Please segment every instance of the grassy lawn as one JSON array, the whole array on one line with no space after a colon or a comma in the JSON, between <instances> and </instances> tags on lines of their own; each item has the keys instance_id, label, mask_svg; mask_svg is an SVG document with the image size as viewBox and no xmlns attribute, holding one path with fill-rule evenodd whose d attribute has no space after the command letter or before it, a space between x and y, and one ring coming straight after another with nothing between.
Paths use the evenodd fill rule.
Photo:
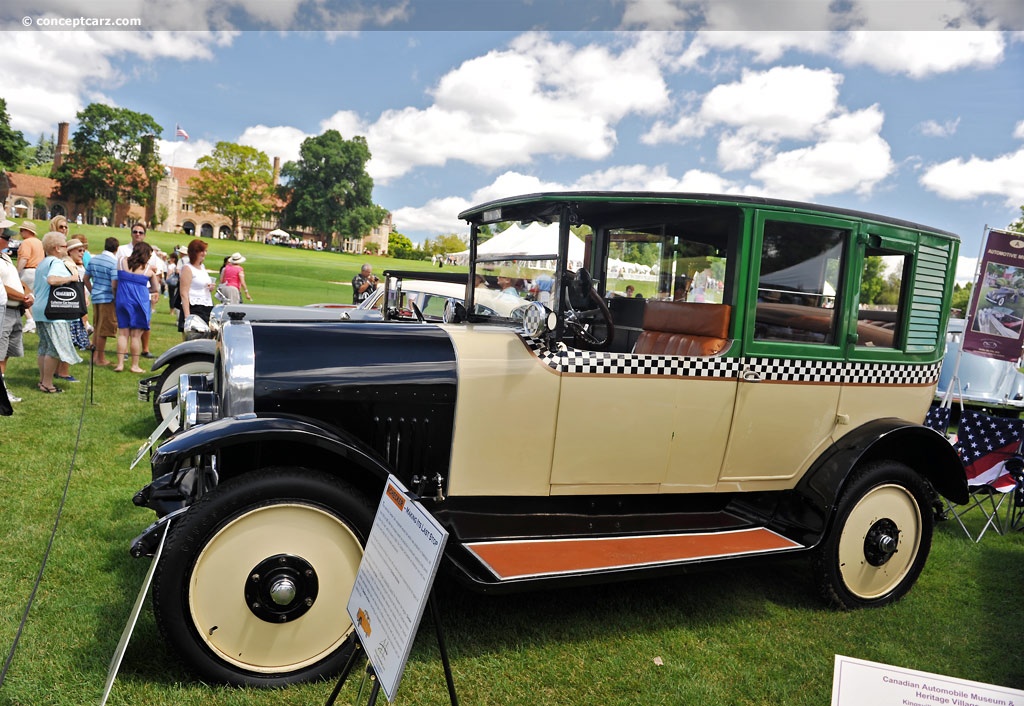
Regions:
<instances>
[{"instance_id":1,"label":"grassy lawn","mask_svg":"<svg viewBox=\"0 0 1024 706\"><path fill-rule=\"evenodd\" d=\"M943 523L937 529L931 557L917 586L902 602L884 609L843 613L827 610L814 592L808 566L802 561L697 573L673 579L504 597L479 596L444 581L440 586L440 605L460 701L467 704L773 704L820 706L830 700L834 654L839 654L1024 689L1024 647L1018 633L1024 621L1020 591L1024 581L1024 534L987 535L981 544L972 544L955 524ZM75 464L66 505L46 572L0 696L0 705L95 704L100 697L110 660L149 563L128 556L128 543L153 519L153 513L132 506L131 497L150 476L145 461L129 471L136 450L155 425L151 407L135 398L137 375L95 369L91 399L88 382L68 386L65 395L45 395L34 390L36 336L27 334L25 358L10 361L7 384L24 399L13 417L0 418L0 581L0 648L7 657L45 549L69 466ZM332 684L309 684L272 692L203 685L181 667L164 646L147 605L130 645L109 703L139 705L317 704L325 702ZM364 260L377 270L430 265L210 240L210 267L235 250L247 255L246 274L255 302L301 304L319 301L350 301L349 280ZM429 619L416 643L397 701L403 704L447 704L443 675ZM152 351L157 354L180 340L164 299L154 317ZM126 237L128 231L85 227L94 253L108 232ZM156 233L148 238L165 250L186 238ZM353 678L338 703L352 703L356 692ZM86 363L72 369L83 381L90 374Z\"/></svg>"}]
</instances>

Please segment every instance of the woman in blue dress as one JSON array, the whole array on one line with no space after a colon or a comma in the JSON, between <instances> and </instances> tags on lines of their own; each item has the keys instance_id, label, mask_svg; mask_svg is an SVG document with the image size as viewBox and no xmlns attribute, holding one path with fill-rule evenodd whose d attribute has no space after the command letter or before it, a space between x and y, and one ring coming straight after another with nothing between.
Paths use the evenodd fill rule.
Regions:
<instances>
[{"instance_id":1,"label":"woman in blue dress","mask_svg":"<svg viewBox=\"0 0 1024 706\"><path fill-rule=\"evenodd\" d=\"M150 319L152 308L151 283L156 273L148 264L152 253L152 247L143 241L135 244L132 253L127 259L126 270L118 270L115 297L115 309L118 323L117 340L117 361L113 372L120 372L124 370L125 355L130 351L131 359L129 371L137 373L145 372L139 365L139 359L142 348L142 333L150 328Z\"/></svg>"}]
</instances>

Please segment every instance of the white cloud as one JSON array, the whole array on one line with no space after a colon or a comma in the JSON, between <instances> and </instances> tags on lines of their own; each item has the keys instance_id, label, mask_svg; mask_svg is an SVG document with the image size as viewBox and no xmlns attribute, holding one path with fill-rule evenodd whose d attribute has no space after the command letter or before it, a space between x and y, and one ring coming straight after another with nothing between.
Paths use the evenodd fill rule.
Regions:
<instances>
[{"instance_id":1,"label":"white cloud","mask_svg":"<svg viewBox=\"0 0 1024 706\"><path fill-rule=\"evenodd\" d=\"M127 57L135 57L144 61L164 56L182 60L212 58L212 48L230 43L233 35L221 33L191 32L148 32L20 31L4 33L0 48L0 93L7 101L12 127L25 133L32 142L39 133L50 134L58 122L73 121L75 114L92 102L110 102L101 92L121 84L130 78L114 67L114 61ZM80 9L73 14L81 15Z\"/></svg>"},{"instance_id":2,"label":"white cloud","mask_svg":"<svg viewBox=\"0 0 1024 706\"><path fill-rule=\"evenodd\" d=\"M696 34L690 50L695 52L699 49L705 53L709 51L742 51L753 55L754 60L761 63L769 63L779 60L787 51L798 50L821 54L831 51L834 41L834 35L825 31L701 31ZM812 22L808 26L819 28L823 26ZM748 9L757 5L744 6Z\"/></svg>"},{"instance_id":3,"label":"white cloud","mask_svg":"<svg viewBox=\"0 0 1024 706\"><path fill-rule=\"evenodd\" d=\"M368 127L356 112L343 110L335 113L325 120L320 123L320 130L322 132L332 129L338 131L344 139L348 140L357 135L365 135L368 129Z\"/></svg>"},{"instance_id":4,"label":"white cloud","mask_svg":"<svg viewBox=\"0 0 1024 706\"><path fill-rule=\"evenodd\" d=\"M159 138L156 142L157 152L162 163L166 166L196 168L196 161L201 157L212 153L215 145L207 140L198 139L170 141Z\"/></svg>"},{"instance_id":5,"label":"white cloud","mask_svg":"<svg viewBox=\"0 0 1024 706\"><path fill-rule=\"evenodd\" d=\"M973 282L977 273L977 269L978 257L968 257L961 255L958 258L955 274L955 282L962 286L969 282Z\"/></svg>"},{"instance_id":6,"label":"white cloud","mask_svg":"<svg viewBox=\"0 0 1024 706\"><path fill-rule=\"evenodd\" d=\"M1024 139L1024 119L1016 124L1015 128L1013 132L1013 137L1020 139Z\"/></svg>"},{"instance_id":7,"label":"white cloud","mask_svg":"<svg viewBox=\"0 0 1024 706\"><path fill-rule=\"evenodd\" d=\"M547 35L531 33L516 38L507 49L493 51L464 62L441 78L433 91L434 104L422 109L410 107L385 111L366 133L373 157L367 171L383 184L420 165L441 166L454 159L489 168L527 163L538 154L596 160L609 156L617 143L615 124L629 114L653 114L669 106L669 94L661 72L668 47L673 46L674 38L637 36L621 37L622 44L608 43L578 47L566 42L553 42Z\"/></svg>"},{"instance_id":8,"label":"white cloud","mask_svg":"<svg viewBox=\"0 0 1024 706\"><path fill-rule=\"evenodd\" d=\"M971 68L987 68L999 63L1004 55L1005 41L1001 33L988 31L880 32L855 31L843 35L843 45L839 51L839 58L850 65L867 65L883 73L904 74L918 79L937 74Z\"/></svg>"},{"instance_id":9,"label":"white cloud","mask_svg":"<svg viewBox=\"0 0 1024 706\"><path fill-rule=\"evenodd\" d=\"M868 193L895 169L889 146L879 134L885 118L877 105L854 113L839 115L821 126L821 138L812 146L778 153L763 161L751 176L762 181L767 192L787 198L809 200L820 196L853 190L859 193Z\"/></svg>"},{"instance_id":10,"label":"white cloud","mask_svg":"<svg viewBox=\"0 0 1024 706\"><path fill-rule=\"evenodd\" d=\"M837 109L838 89L844 78L828 69L816 70L801 66L789 67L775 67L763 72L744 70L740 81L716 86L706 95L699 113L705 121L759 130L764 139L794 138L799 139L810 137L818 125Z\"/></svg>"},{"instance_id":11,"label":"white cloud","mask_svg":"<svg viewBox=\"0 0 1024 706\"><path fill-rule=\"evenodd\" d=\"M681 142L688 138L700 137L704 135L708 126L696 115L683 114L673 123L660 120L655 122L648 131L640 136L641 143L651 145L666 143L676 143Z\"/></svg>"},{"instance_id":12,"label":"white cloud","mask_svg":"<svg viewBox=\"0 0 1024 706\"><path fill-rule=\"evenodd\" d=\"M404 207L396 209L392 212L393 223L396 230L402 233L427 233L431 234L458 233L467 233L468 229L466 223L457 219L457 214L476 203L459 197L447 197L432 200L420 207Z\"/></svg>"},{"instance_id":13,"label":"white cloud","mask_svg":"<svg viewBox=\"0 0 1024 706\"><path fill-rule=\"evenodd\" d=\"M725 134L720 138L718 146L718 160L724 171L749 170L755 167L762 159L770 154L770 148L765 143L758 139L755 131L745 129Z\"/></svg>"},{"instance_id":14,"label":"white cloud","mask_svg":"<svg viewBox=\"0 0 1024 706\"><path fill-rule=\"evenodd\" d=\"M924 121L917 126L917 130L926 136L942 138L949 137L955 134L960 123L960 117L955 119L947 120L941 123L935 120L928 120Z\"/></svg>"},{"instance_id":15,"label":"white cloud","mask_svg":"<svg viewBox=\"0 0 1024 706\"><path fill-rule=\"evenodd\" d=\"M884 0L849 0L841 3L811 2L804 0L762 0L756 3L745 0L623 0L624 9L621 22L622 28L661 30L673 29L733 31L805 32L811 30L832 30L852 28L880 31L906 30L981 29L976 16L986 14L989 25L1005 28L1020 27L1024 12L1016 0L930 0L926 2L895 2Z\"/></svg>"},{"instance_id":16,"label":"white cloud","mask_svg":"<svg viewBox=\"0 0 1024 706\"><path fill-rule=\"evenodd\" d=\"M250 146L263 151L272 161L274 157L280 157L282 165L286 162L299 159L299 150L302 142L309 136L297 128L286 126L273 126L257 125L246 128L236 141L240 144Z\"/></svg>"},{"instance_id":17,"label":"white cloud","mask_svg":"<svg viewBox=\"0 0 1024 706\"><path fill-rule=\"evenodd\" d=\"M993 159L984 159L972 155L969 159L956 158L926 168L920 179L923 186L945 198L957 200L967 200L989 195L1003 197L1006 207L1017 208L1024 203L1024 147L1016 152L999 156Z\"/></svg>"},{"instance_id":18,"label":"white cloud","mask_svg":"<svg viewBox=\"0 0 1024 706\"><path fill-rule=\"evenodd\" d=\"M456 218L456 214L474 205L502 198L524 194L551 191L654 191L708 193L759 193L758 191L723 178L719 175L694 169L684 173L682 177L671 176L666 165L653 166L634 164L613 167L585 174L576 181L569 184L544 180L536 176L514 171L505 171L489 184L474 191L469 199L454 197L433 199L419 207L405 207L394 210L393 217L399 231L409 233L421 233L428 237L444 233L468 233L467 225Z\"/></svg>"}]
</instances>

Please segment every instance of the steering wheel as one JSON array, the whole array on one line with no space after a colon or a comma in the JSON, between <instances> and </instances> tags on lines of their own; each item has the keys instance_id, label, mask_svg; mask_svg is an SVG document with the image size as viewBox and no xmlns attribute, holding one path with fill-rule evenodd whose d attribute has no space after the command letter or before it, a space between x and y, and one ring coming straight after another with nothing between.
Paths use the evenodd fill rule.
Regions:
<instances>
[{"instance_id":1,"label":"steering wheel","mask_svg":"<svg viewBox=\"0 0 1024 706\"><path fill-rule=\"evenodd\" d=\"M593 279L587 269L580 267L574 277L566 282L567 298L567 305L564 322L571 332L578 347L594 350L605 350L614 338L614 325L612 316L605 301L596 290ZM601 322L605 328L605 338L598 338L592 331L592 325ZM597 305L590 308L584 308L592 305Z\"/></svg>"}]
</instances>

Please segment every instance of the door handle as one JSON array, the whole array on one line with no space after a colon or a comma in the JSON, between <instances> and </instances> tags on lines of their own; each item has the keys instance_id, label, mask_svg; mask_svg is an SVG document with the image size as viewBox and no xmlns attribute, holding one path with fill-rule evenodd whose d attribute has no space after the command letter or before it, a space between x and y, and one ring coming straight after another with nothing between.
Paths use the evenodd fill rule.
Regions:
<instances>
[{"instance_id":1,"label":"door handle","mask_svg":"<svg viewBox=\"0 0 1024 706\"><path fill-rule=\"evenodd\" d=\"M745 369L742 374L742 380L746 382L750 382L755 383L760 382L764 379L762 375L758 372L754 370L750 369Z\"/></svg>"}]
</instances>

